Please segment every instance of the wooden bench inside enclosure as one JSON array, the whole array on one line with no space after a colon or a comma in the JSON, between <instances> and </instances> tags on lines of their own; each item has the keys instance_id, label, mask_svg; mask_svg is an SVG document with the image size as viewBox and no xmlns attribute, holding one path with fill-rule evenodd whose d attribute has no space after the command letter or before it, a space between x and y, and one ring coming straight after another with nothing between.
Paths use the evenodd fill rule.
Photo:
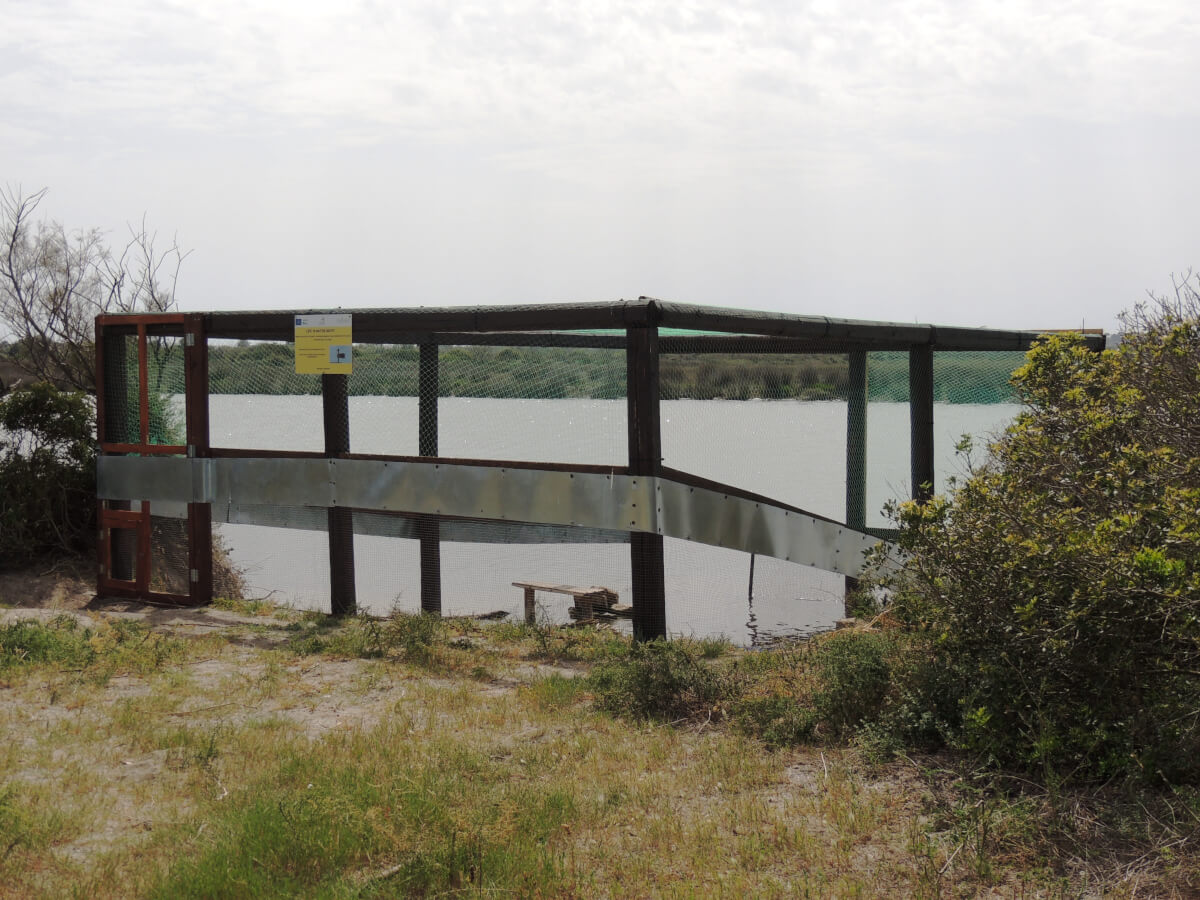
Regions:
<instances>
[{"instance_id":1,"label":"wooden bench inside enclosure","mask_svg":"<svg viewBox=\"0 0 1200 900\"><path fill-rule=\"evenodd\" d=\"M524 589L524 601L525 621L529 624L536 623L535 594L538 591L563 594L573 598L575 604L569 608L568 613L572 619L585 621L599 618L632 617L632 606L617 604L618 594L609 588L598 586L584 587L533 582L512 582L513 586Z\"/></svg>"}]
</instances>

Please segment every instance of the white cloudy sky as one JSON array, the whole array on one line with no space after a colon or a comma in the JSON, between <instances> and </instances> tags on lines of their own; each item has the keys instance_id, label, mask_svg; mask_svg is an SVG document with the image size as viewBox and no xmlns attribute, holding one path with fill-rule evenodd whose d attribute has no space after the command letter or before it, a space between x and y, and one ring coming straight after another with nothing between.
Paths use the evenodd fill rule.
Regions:
<instances>
[{"instance_id":1,"label":"white cloudy sky","mask_svg":"<svg viewBox=\"0 0 1200 900\"><path fill-rule=\"evenodd\" d=\"M1118 312L1200 260L1200 6L1193 0L938 0L773 2L768 0L406 2L271 0L0 0L0 184L50 190L41 211L71 226L100 225L119 240L128 221L143 217L193 250L184 267L178 295L185 309L429 305L604 299L650 295L689 302L852 317L1015 327L1114 326Z\"/></svg>"}]
</instances>

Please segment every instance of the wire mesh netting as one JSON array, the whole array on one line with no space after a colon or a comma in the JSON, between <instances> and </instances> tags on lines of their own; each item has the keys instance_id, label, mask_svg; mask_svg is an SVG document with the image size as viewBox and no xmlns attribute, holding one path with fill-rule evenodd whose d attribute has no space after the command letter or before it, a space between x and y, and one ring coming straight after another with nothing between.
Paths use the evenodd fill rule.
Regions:
<instances>
[{"instance_id":1,"label":"wire mesh netting","mask_svg":"<svg viewBox=\"0 0 1200 900\"><path fill-rule=\"evenodd\" d=\"M175 336L149 335L147 339L147 444L183 446L186 442L186 433L184 411L182 400L185 390L184 344L182 338Z\"/></svg>"},{"instance_id":2,"label":"wire mesh netting","mask_svg":"<svg viewBox=\"0 0 1200 900\"><path fill-rule=\"evenodd\" d=\"M188 551L188 530L186 516L186 504L151 504L150 531L150 590L170 594L185 596L189 594L191 584Z\"/></svg>"},{"instance_id":3,"label":"wire mesh netting","mask_svg":"<svg viewBox=\"0 0 1200 900\"><path fill-rule=\"evenodd\" d=\"M433 455L476 459L624 465L626 454L623 351L598 348L440 346L432 357L416 343L354 346L354 371L347 385L351 452L397 456ZM607 585L629 596L628 550L624 543L606 546L590 543L597 535L573 537L567 529L547 537L545 531L512 523L445 523L441 526L440 569L444 614L519 611L523 602L514 580ZM210 352L210 425L213 445L225 449L324 450L320 377L294 375L294 345L283 343L213 343ZM259 508L236 511L234 519L283 522L288 528L244 524L217 526L234 562L244 567L247 593L289 598L303 606L327 607L330 581L288 565L302 555L328 565L328 523L324 516L304 516L293 510ZM359 608L378 613L420 610L421 584L420 542L413 519L359 510L353 512L355 589ZM423 414L418 397L422 379L432 379L438 403ZM547 598L542 614L557 618L566 613Z\"/></svg>"},{"instance_id":4,"label":"wire mesh netting","mask_svg":"<svg viewBox=\"0 0 1200 900\"><path fill-rule=\"evenodd\" d=\"M118 334L107 337L104 350L104 393L105 437L108 442L115 443L177 446L186 443L182 400L185 389L184 349L181 337L156 334L148 335L146 341L146 380L144 392L141 381L139 357L139 340L136 334Z\"/></svg>"},{"instance_id":5,"label":"wire mesh netting","mask_svg":"<svg viewBox=\"0 0 1200 900\"><path fill-rule=\"evenodd\" d=\"M140 434L140 422L138 402L139 392L138 344L136 335L111 335L106 342L104 350L104 396L105 436L108 441L118 443L136 443Z\"/></svg>"},{"instance_id":6,"label":"wire mesh netting","mask_svg":"<svg viewBox=\"0 0 1200 900\"><path fill-rule=\"evenodd\" d=\"M803 351L762 352L764 340L674 332L660 360L662 462L666 466L845 522L856 446L865 457L865 524L884 528L883 504L910 496L909 353L902 351L855 353L811 345ZM522 582L603 587L630 604L634 583L629 534L525 523L426 517L373 511L237 504L213 506L218 595L264 596L305 608L330 609L337 583L352 582L360 610L417 612L431 576L440 586L440 608L444 614L524 613ZM629 463L626 353L619 338L579 336L575 347L560 335L521 334L507 347L494 337L458 343L355 344L347 400L349 443L334 452L623 467ZM844 577L768 557L669 538L663 541L668 630L673 634L725 635L747 644L827 627L843 613ZM286 341L213 341L209 342L209 422L213 448L324 453L330 438L319 375L296 375L294 345ZM933 354L936 488L962 468L954 449L963 433L984 439L1011 419L1018 409L1008 380L1022 353L946 351ZM153 416L162 443L181 443L183 374L180 343L163 340L149 360L150 395L167 400ZM186 574L186 540L175 541L181 521L154 516L154 589L175 593ZM106 359L106 391L132 398L138 389L136 337ZM539 592L537 614L547 621L566 621L569 597ZM350 554L336 555L349 570L330 572L330 545L339 531L353 536ZM110 434L137 435L139 423L127 416L109 421ZM865 361L865 383L855 382L856 359ZM861 417L853 411L860 390Z\"/></svg>"}]
</instances>

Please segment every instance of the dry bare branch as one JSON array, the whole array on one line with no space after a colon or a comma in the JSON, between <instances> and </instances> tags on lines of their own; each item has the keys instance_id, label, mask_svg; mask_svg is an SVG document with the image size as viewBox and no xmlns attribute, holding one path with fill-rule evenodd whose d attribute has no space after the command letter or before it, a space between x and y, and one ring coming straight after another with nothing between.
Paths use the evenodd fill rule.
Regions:
<instances>
[{"instance_id":1,"label":"dry bare branch","mask_svg":"<svg viewBox=\"0 0 1200 900\"><path fill-rule=\"evenodd\" d=\"M115 257L98 229L69 231L59 222L34 221L37 208L46 195L46 189L27 195L18 188L0 188L0 338L12 339L17 363L36 377L72 389L95 393L94 320L97 314L123 312L161 312L173 309L179 270L187 254L175 240L161 253L155 247L157 235L148 229L144 217L138 229L131 226L129 240Z\"/></svg>"}]
</instances>

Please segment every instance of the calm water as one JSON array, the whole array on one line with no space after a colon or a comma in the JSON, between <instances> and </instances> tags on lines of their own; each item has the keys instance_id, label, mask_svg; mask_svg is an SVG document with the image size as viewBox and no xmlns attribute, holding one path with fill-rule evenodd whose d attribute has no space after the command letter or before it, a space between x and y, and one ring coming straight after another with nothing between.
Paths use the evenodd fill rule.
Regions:
<instances>
[{"instance_id":1,"label":"calm water","mask_svg":"<svg viewBox=\"0 0 1200 900\"><path fill-rule=\"evenodd\" d=\"M662 403L663 463L838 519L844 515L846 406L840 402L681 400ZM827 628L842 615L843 578L765 557L755 557L752 588L750 555L669 539L665 542L669 631L700 636L723 634L742 643ZM442 398L439 408L439 450L442 456L624 465L626 458L625 401ZM443 605L447 614L522 610L522 593L512 581L535 581L608 586L627 602L631 592L627 545L499 545L442 543ZM224 524L219 528L235 563L246 571L252 595L266 595L306 608L328 607L327 543L325 533ZM212 446L317 451L323 448L320 397L215 395L210 399ZM378 613L419 609L417 542L361 535L354 542L359 607ZM880 509L887 499L908 496L909 434L907 404L874 403L868 413L868 523L885 525ZM352 448L357 452L416 455L418 442L416 398L356 397L350 400ZM1014 405L939 405L935 407L937 480L962 471L953 449L962 434L985 436L998 430L1018 411ZM538 595L546 618L564 622L567 597Z\"/></svg>"}]
</instances>

